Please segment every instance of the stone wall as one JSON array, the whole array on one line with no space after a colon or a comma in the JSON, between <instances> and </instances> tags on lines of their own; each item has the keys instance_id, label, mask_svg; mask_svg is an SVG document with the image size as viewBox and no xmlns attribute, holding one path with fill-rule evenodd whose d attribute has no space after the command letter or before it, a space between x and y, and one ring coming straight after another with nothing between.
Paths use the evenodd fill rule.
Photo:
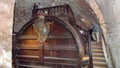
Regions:
<instances>
[{"instance_id":1,"label":"stone wall","mask_svg":"<svg viewBox=\"0 0 120 68\"><path fill-rule=\"evenodd\" d=\"M119 44L120 40L120 15L119 17L120 13L120 5L119 7L120 3L120 0L96 0L100 7L104 16L106 27L108 28L107 31L107 41L110 48L110 50L112 54L113 58L114 68L120 68L120 42Z\"/></svg>"},{"instance_id":2,"label":"stone wall","mask_svg":"<svg viewBox=\"0 0 120 68\"><path fill-rule=\"evenodd\" d=\"M11 54L12 49L11 51L12 47L12 29L13 25L12 27L13 23L13 16L14 4L14 0L0 0L0 68L12 68L12 62L11 64L12 60L11 61L12 57L11 59L12 55L11 57L12 52Z\"/></svg>"}]
</instances>

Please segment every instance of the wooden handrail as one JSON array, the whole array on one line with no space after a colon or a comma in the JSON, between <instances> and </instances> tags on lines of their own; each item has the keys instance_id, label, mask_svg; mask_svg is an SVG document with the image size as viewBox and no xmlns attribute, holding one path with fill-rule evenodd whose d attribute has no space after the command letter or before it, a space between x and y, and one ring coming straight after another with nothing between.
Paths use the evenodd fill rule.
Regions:
<instances>
[{"instance_id":1,"label":"wooden handrail","mask_svg":"<svg viewBox=\"0 0 120 68\"><path fill-rule=\"evenodd\" d=\"M108 55L111 55L108 45L107 45L105 37L103 31L102 27L101 27L99 23L99 25L101 32L100 30L101 34L100 36L103 38L101 38L102 46L105 58L107 64L109 63L107 62L111 62L111 64L112 64L112 60L111 56ZM113 65L110 66L114 67L113 66ZM109 65L107 65L107 66L108 66Z\"/></svg>"},{"instance_id":2,"label":"wooden handrail","mask_svg":"<svg viewBox=\"0 0 120 68\"><path fill-rule=\"evenodd\" d=\"M92 55L91 42L90 31L88 29L88 46L89 58L89 68L93 68L93 60Z\"/></svg>"},{"instance_id":3,"label":"wooden handrail","mask_svg":"<svg viewBox=\"0 0 120 68\"><path fill-rule=\"evenodd\" d=\"M103 32L102 28L101 27L102 39L101 40L103 49L104 55L107 63L107 65L109 61L108 60L108 54L110 54L109 48L106 42Z\"/></svg>"}]
</instances>

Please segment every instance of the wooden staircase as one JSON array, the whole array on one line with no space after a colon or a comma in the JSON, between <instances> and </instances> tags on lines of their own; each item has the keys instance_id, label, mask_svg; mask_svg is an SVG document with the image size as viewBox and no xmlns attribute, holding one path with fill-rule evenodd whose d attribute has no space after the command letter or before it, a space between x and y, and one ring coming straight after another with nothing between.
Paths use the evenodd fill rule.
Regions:
<instances>
[{"instance_id":1,"label":"wooden staircase","mask_svg":"<svg viewBox=\"0 0 120 68\"><path fill-rule=\"evenodd\" d=\"M104 56L102 45L101 43L97 44L96 42L92 42L91 49L92 47L92 52L93 64L93 68L107 68L107 64Z\"/></svg>"}]
</instances>

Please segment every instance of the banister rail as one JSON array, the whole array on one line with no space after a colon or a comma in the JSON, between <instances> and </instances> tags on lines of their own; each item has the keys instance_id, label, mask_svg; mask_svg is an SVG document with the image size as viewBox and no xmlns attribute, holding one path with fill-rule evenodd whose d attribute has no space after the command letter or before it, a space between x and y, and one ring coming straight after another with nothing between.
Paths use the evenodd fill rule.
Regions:
<instances>
[{"instance_id":1,"label":"banister rail","mask_svg":"<svg viewBox=\"0 0 120 68\"><path fill-rule=\"evenodd\" d=\"M101 29L102 36L101 43L102 41L102 46L104 54L107 64L108 64L109 60L108 62L108 54L110 54L109 48L107 44L103 33L102 28Z\"/></svg>"},{"instance_id":2,"label":"banister rail","mask_svg":"<svg viewBox=\"0 0 120 68\"><path fill-rule=\"evenodd\" d=\"M89 67L87 68L93 68L93 62L92 53L91 44L91 40L90 31L89 29L87 34L88 38L88 47L89 59Z\"/></svg>"},{"instance_id":3,"label":"banister rail","mask_svg":"<svg viewBox=\"0 0 120 68\"><path fill-rule=\"evenodd\" d=\"M108 63L111 62L111 66L113 67L112 63L112 59L110 51L108 46L106 42L105 36L104 35L103 30L101 26L99 26L101 31L100 30L101 34L101 36L100 34L101 38L102 46L105 58L107 65L109 68ZM109 65L110 65L110 64L109 63Z\"/></svg>"}]
</instances>

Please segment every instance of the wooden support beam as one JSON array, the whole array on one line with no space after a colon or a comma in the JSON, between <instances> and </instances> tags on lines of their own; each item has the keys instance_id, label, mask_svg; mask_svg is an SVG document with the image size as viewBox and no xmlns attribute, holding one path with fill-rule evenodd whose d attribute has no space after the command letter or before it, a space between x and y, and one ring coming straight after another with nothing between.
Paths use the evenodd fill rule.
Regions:
<instances>
[{"instance_id":1,"label":"wooden support beam","mask_svg":"<svg viewBox=\"0 0 120 68\"><path fill-rule=\"evenodd\" d=\"M25 58L39 58L39 56L35 56L27 55L16 55L16 57Z\"/></svg>"},{"instance_id":2,"label":"wooden support beam","mask_svg":"<svg viewBox=\"0 0 120 68\"><path fill-rule=\"evenodd\" d=\"M55 60L59 60L72 61L77 61L77 59L70 58L66 58L56 57L49 57L45 56L44 59Z\"/></svg>"}]
</instances>

